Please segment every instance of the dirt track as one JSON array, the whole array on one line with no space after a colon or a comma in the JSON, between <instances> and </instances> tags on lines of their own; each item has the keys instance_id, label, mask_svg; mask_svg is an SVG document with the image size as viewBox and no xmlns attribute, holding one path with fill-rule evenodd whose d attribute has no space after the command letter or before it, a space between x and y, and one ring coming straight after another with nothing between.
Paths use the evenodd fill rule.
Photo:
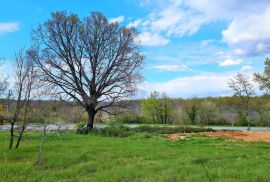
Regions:
<instances>
[{"instance_id":1,"label":"dirt track","mask_svg":"<svg viewBox=\"0 0 270 182\"><path fill-rule=\"evenodd\" d=\"M215 132L203 132L200 134L205 134L209 136L218 137L226 137L234 140L251 141L263 141L270 142L270 131L219 131Z\"/></svg>"}]
</instances>

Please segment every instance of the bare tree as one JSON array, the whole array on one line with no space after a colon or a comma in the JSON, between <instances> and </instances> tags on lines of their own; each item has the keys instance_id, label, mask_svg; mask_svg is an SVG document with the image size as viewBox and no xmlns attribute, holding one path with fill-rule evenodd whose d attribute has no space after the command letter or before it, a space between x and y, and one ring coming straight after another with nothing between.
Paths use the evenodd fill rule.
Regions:
<instances>
[{"instance_id":1,"label":"bare tree","mask_svg":"<svg viewBox=\"0 0 270 182\"><path fill-rule=\"evenodd\" d=\"M3 77L5 76L0 72L0 98L1 100L1 98L4 94L6 90L8 87L7 77ZM4 109L2 101L0 100L0 124L1 126L4 122L4 118L3 113L2 113ZM0 70L1 68L1 61L0 63Z\"/></svg>"},{"instance_id":2,"label":"bare tree","mask_svg":"<svg viewBox=\"0 0 270 182\"><path fill-rule=\"evenodd\" d=\"M22 123L19 133L18 138L16 145L16 148L18 148L20 144L24 131L29 122L30 117L31 101L34 97L34 92L36 88L37 90L39 86L38 83L37 73L35 68L33 62L29 56L28 57L26 52L26 56L25 59L21 59L19 65L23 64L22 65L23 72L25 72L26 78L22 84L24 85L25 89L21 90L23 91L24 98L23 99L23 107L21 119Z\"/></svg>"},{"instance_id":3,"label":"bare tree","mask_svg":"<svg viewBox=\"0 0 270 182\"><path fill-rule=\"evenodd\" d=\"M74 100L88 112L88 120L87 127L91 129L93 126L95 116L98 111L103 111L108 112L107 108L114 105L115 102L132 94L135 89L136 84L141 80L141 73L140 73L143 57L140 53L140 44L138 40L137 34L134 28L121 27L116 23L110 23L101 13L95 12L81 20L74 14L68 14L65 12L57 12L52 14L52 18L40 25L38 29L33 32L33 43L32 56L42 73L39 77L49 85L54 87L54 92L55 90L63 101Z\"/></svg>"},{"instance_id":4,"label":"bare tree","mask_svg":"<svg viewBox=\"0 0 270 182\"><path fill-rule=\"evenodd\" d=\"M0 97L4 94L8 86L7 77L5 77L0 71ZM0 68L1 66L1 61L0 63Z\"/></svg>"},{"instance_id":5,"label":"bare tree","mask_svg":"<svg viewBox=\"0 0 270 182\"><path fill-rule=\"evenodd\" d=\"M59 116L55 116L52 111L56 106L56 102L51 103L46 105L47 104L42 104L42 97L46 96L48 91L46 87L43 87L41 91L40 89L37 93L38 103L36 104L36 108L34 113L35 117L37 117L39 118L38 123L39 123L39 127L42 127L43 129L41 140L37 157L35 164L35 165L39 165L41 161L42 157L43 151L44 146L47 141L51 136L55 135L59 137L60 140L61 138L59 133L60 127L56 121ZM53 124L58 125L58 128L56 130L52 131L48 130L48 125L51 123L55 123Z\"/></svg>"},{"instance_id":6,"label":"bare tree","mask_svg":"<svg viewBox=\"0 0 270 182\"><path fill-rule=\"evenodd\" d=\"M253 86L250 82L248 76L238 73L235 77L228 82L228 86L233 90L235 96L241 97L240 98L243 105L245 114L248 124L248 130L250 130L250 129L249 110L250 102L251 97L255 95L255 91Z\"/></svg>"},{"instance_id":7,"label":"bare tree","mask_svg":"<svg viewBox=\"0 0 270 182\"><path fill-rule=\"evenodd\" d=\"M9 148L10 150L13 146L14 136L14 125L19 121L23 122L22 123L19 133L18 139L17 141L16 148L18 148L24 131L27 125L30 106L31 96L35 82L36 78L36 74L32 60L28 57L26 52L23 51L25 50L20 50L15 54L16 60L15 65L14 63L15 74L15 78L14 89L13 93L16 97L15 102L15 107L13 111L13 117L10 121L11 126L10 131L10 143Z\"/></svg>"}]
</instances>

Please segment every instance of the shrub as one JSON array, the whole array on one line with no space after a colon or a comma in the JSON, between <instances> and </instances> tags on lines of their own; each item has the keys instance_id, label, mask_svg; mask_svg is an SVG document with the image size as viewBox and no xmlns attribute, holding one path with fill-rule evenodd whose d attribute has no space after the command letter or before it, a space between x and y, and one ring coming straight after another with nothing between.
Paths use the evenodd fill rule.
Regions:
<instances>
[{"instance_id":1,"label":"shrub","mask_svg":"<svg viewBox=\"0 0 270 182\"><path fill-rule=\"evenodd\" d=\"M123 114L121 115L120 115L115 118L115 122L121 123L132 124L136 124L149 123L149 122L146 117L134 114Z\"/></svg>"},{"instance_id":2,"label":"shrub","mask_svg":"<svg viewBox=\"0 0 270 182\"><path fill-rule=\"evenodd\" d=\"M140 126L142 127L133 128L132 130L136 132L147 132L151 133L166 134L181 133L185 132L186 133L199 132L210 131L214 131L214 130L210 128L206 128L188 127L158 127L144 126Z\"/></svg>"},{"instance_id":3,"label":"shrub","mask_svg":"<svg viewBox=\"0 0 270 182\"><path fill-rule=\"evenodd\" d=\"M110 126L98 129L95 129L91 130L90 134L94 134L102 136L113 137L126 137L130 135L131 133L127 127L119 125L110 125Z\"/></svg>"},{"instance_id":4,"label":"shrub","mask_svg":"<svg viewBox=\"0 0 270 182\"><path fill-rule=\"evenodd\" d=\"M76 130L77 134L88 134L88 128L86 126L85 122L80 122L76 124Z\"/></svg>"},{"instance_id":5,"label":"shrub","mask_svg":"<svg viewBox=\"0 0 270 182\"><path fill-rule=\"evenodd\" d=\"M109 126L102 128L94 128L91 130L85 127L77 128L77 133L80 134L90 134L103 136L112 137L127 137L135 133L142 133L161 134L168 134L181 133L185 132L186 133L190 133L195 132L193 133L209 131L214 131L213 129L209 128L188 127L160 127L142 126L133 128L129 128L125 126L119 125L109 125Z\"/></svg>"},{"instance_id":6,"label":"shrub","mask_svg":"<svg viewBox=\"0 0 270 182\"><path fill-rule=\"evenodd\" d=\"M235 124L238 126L247 126L248 124L248 122L246 116L243 114L241 113L243 112L239 112L235 120Z\"/></svg>"},{"instance_id":7,"label":"shrub","mask_svg":"<svg viewBox=\"0 0 270 182\"><path fill-rule=\"evenodd\" d=\"M91 134L103 136L114 137L126 137L130 135L131 133L127 127L119 125L110 125L106 127L102 128L95 128L91 129L91 130L84 125L79 125L81 126L77 127L77 133L80 134Z\"/></svg>"}]
</instances>

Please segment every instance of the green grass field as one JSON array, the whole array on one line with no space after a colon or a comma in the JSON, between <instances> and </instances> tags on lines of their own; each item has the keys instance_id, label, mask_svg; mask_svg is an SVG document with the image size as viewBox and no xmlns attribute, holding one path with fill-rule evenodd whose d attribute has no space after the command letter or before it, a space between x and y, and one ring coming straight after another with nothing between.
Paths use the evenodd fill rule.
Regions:
<instances>
[{"instance_id":1,"label":"green grass field","mask_svg":"<svg viewBox=\"0 0 270 182\"><path fill-rule=\"evenodd\" d=\"M176 181L193 182L204 181L214 181L212 182L225 181L230 182L237 181L242 182L265 181L270 181L270 147L269 143L257 142L252 143L242 142L235 142L222 139L204 138L191 138L187 140L177 141L170 141L160 135L148 134L136 134L128 137L120 138L107 137L90 135L78 135L70 133L61 134L62 140L55 136L51 137L45 145L42 165L37 166L33 165L37 156L41 133L28 133L24 139L20 148L16 150L8 150L8 132L0 132L0 181L47 181L98 181L102 182L113 181L144 181L149 182L166 181L171 182Z\"/></svg>"}]
</instances>

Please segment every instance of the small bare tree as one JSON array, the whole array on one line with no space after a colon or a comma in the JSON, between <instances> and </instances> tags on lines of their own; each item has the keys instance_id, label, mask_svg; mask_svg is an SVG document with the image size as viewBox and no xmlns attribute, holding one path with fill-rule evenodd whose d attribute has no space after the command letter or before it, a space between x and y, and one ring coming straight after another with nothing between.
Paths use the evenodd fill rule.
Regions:
<instances>
[{"instance_id":1,"label":"small bare tree","mask_svg":"<svg viewBox=\"0 0 270 182\"><path fill-rule=\"evenodd\" d=\"M232 79L230 79L230 81L228 83L229 88L231 88L235 96L241 97L240 98L243 105L244 111L248 124L248 130L250 130L250 126L249 111L250 101L251 97L255 95L255 91L253 86L249 80L248 76L239 73Z\"/></svg>"},{"instance_id":2,"label":"small bare tree","mask_svg":"<svg viewBox=\"0 0 270 182\"><path fill-rule=\"evenodd\" d=\"M0 97L3 96L3 95L5 92L8 86L7 77L5 77L0 71ZM1 61L0 63L0 68L1 66Z\"/></svg>"},{"instance_id":3,"label":"small bare tree","mask_svg":"<svg viewBox=\"0 0 270 182\"><path fill-rule=\"evenodd\" d=\"M22 122L19 133L16 145L16 148L18 148L20 144L24 131L29 122L30 116L31 103L31 99L33 99L35 94L34 91L39 88L37 74L33 61L26 53L26 56L24 61L23 58L19 64L24 64L23 67L24 71L26 75L26 78L23 83L25 88L23 91L24 98L23 99L23 106L21 122Z\"/></svg>"},{"instance_id":4,"label":"small bare tree","mask_svg":"<svg viewBox=\"0 0 270 182\"><path fill-rule=\"evenodd\" d=\"M0 98L1 99L5 92L8 87L8 84L7 79L0 71ZM3 113L4 107L2 102L0 99L0 125L2 125L4 122L4 118ZM1 61L0 63L0 70L1 68Z\"/></svg>"},{"instance_id":5,"label":"small bare tree","mask_svg":"<svg viewBox=\"0 0 270 182\"><path fill-rule=\"evenodd\" d=\"M94 119L97 112L102 111L108 112L107 108L114 105L115 102L132 94L137 84L141 79L141 73L140 73L143 57L140 53L140 44L137 39L137 34L134 28L122 27L117 23L110 23L102 13L95 12L81 20L74 14L68 14L65 12L57 12L52 14L52 18L40 25L38 29L33 34L33 43L32 56L41 71L40 78L49 85L54 87L54 91L58 92L61 99L66 101L75 100L78 104L84 108L88 115L88 121L87 126L89 129L93 128Z\"/></svg>"},{"instance_id":6,"label":"small bare tree","mask_svg":"<svg viewBox=\"0 0 270 182\"><path fill-rule=\"evenodd\" d=\"M14 63L15 74L15 78L14 89L13 94L16 95L15 103L15 107L13 111L13 117L10 121L11 126L10 131L10 143L9 148L10 150L13 146L14 136L14 125L19 122L20 120L22 124L19 131L18 139L16 144L16 148L18 148L22 138L23 133L28 123L31 98L32 92L35 85L36 77L37 79L36 74L32 60L30 58L24 50L20 50L15 54L16 60L15 65Z\"/></svg>"},{"instance_id":7,"label":"small bare tree","mask_svg":"<svg viewBox=\"0 0 270 182\"><path fill-rule=\"evenodd\" d=\"M51 136L56 135L61 139L59 132L60 128L60 124L58 127L58 128L53 131L48 131L48 125L51 123L53 123L58 126L57 121L59 118L59 116L55 116L52 112L53 108L56 107L55 102L47 105L45 104L41 104L42 100L41 101L42 97L43 97L48 95L48 91L46 85L45 87L41 87L43 88L37 92L38 102L35 109L34 115L39 118L38 123L39 123L39 127L42 127L42 134L41 141L38 152L37 158L35 164L35 165L39 165L41 162L44 146L47 141Z\"/></svg>"}]
</instances>

